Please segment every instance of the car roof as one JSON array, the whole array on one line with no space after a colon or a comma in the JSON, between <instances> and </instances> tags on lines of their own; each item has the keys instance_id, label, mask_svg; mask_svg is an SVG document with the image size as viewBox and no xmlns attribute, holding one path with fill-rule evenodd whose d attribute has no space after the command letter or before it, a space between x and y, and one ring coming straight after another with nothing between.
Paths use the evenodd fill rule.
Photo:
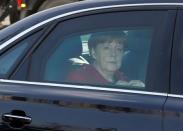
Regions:
<instances>
[{"instance_id":1,"label":"car roof","mask_svg":"<svg viewBox=\"0 0 183 131\"><path fill-rule=\"evenodd\" d=\"M74 11L86 9L100 7L105 7L113 5L127 5L129 6L150 5L148 6L153 5L159 6L158 5L164 6L162 5L168 6L172 6L176 7L179 6L183 6L183 0L86 0L84 1L76 2L69 4L64 5L55 7L53 8L42 11L28 17L10 26L0 31L0 42L6 39L10 38L20 32L29 28L34 25L53 17L62 14L70 12L74 12Z\"/></svg>"}]
</instances>

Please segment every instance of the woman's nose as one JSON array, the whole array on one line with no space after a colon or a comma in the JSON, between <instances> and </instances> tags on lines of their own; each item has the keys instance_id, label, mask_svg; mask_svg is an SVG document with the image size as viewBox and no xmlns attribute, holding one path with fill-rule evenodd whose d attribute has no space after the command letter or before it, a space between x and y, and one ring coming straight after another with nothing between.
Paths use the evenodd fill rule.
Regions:
<instances>
[{"instance_id":1,"label":"woman's nose","mask_svg":"<svg viewBox=\"0 0 183 131\"><path fill-rule=\"evenodd\" d=\"M114 57L116 56L116 50L115 49L111 49L110 51L110 55Z\"/></svg>"}]
</instances>

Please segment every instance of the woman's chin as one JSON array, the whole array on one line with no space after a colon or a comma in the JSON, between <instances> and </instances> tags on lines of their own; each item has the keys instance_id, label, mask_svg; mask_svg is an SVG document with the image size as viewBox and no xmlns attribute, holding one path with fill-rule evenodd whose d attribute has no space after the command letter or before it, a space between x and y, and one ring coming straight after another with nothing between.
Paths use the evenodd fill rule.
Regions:
<instances>
[{"instance_id":1,"label":"woman's chin","mask_svg":"<svg viewBox=\"0 0 183 131\"><path fill-rule=\"evenodd\" d=\"M118 70L118 68L116 67L111 67L111 66L107 68L109 70L107 71L114 72Z\"/></svg>"}]
</instances>

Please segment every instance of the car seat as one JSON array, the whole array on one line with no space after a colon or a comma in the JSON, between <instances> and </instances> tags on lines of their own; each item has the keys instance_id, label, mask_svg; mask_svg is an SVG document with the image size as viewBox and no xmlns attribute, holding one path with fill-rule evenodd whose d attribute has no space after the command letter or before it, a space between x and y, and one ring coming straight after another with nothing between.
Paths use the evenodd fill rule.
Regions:
<instances>
[{"instance_id":1,"label":"car seat","mask_svg":"<svg viewBox=\"0 0 183 131\"><path fill-rule=\"evenodd\" d=\"M127 49L125 52L123 59L121 70L127 77L130 80L140 80L144 82L145 82L146 72L147 69L149 52L151 40L151 31L144 30L138 31L140 30L137 30L133 31L129 31L127 41Z\"/></svg>"}]
</instances>

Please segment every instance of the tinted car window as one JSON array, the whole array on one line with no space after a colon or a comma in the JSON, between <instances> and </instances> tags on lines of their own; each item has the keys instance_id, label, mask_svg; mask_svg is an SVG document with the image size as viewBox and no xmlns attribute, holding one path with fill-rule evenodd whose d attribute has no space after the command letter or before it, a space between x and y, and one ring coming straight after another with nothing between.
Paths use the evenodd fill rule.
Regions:
<instances>
[{"instance_id":1,"label":"tinted car window","mask_svg":"<svg viewBox=\"0 0 183 131\"><path fill-rule=\"evenodd\" d=\"M44 73L42 78L44 81L67 82L75 83L80 84L91 84L95 85L99 84L106 85L111 84L122 85L124 84L128 86L127 82L129 82L129 87L131 81L131 86L135 86L135 84L143 88L145 87L145 81L146 71L150 46L151 43L153 30L149 28L134 29L135 28L130 30L116 29L110 30L106 30L102 32L89 32L85 34L76 35L65 38L63 42L60 42L59 46L53 50L46 63ZM113 47L109 46L112 41L105 41L110 43L105 43L99 53L100 56L92 56L92 44L96 43L89 43L90 39L95 36L97 40L101 37L106 37L104 36L111 37L106 39L111 39L119 36L120 34L121 39L125 39L124 42L120 43L122 45L117 45L114 48L115 51L113 51ZM103 72L103 68L107 71L112 70L113 73L113 68L117 68L114 71L114 75L121 75L117 76L109 83L101 78L100 73L94 72L96 71L95 66L97 66L99 71ZM121 60L117 60L118 54L111 54L116 52L121 49L119 56ZM98 79L93 79L92 73ZM100 42L95 44L101 45L100 40L97 41ZM95 61L94 57L98 57ZM111 66L115 66L117 67L109 67ZM118 66L119 61L119 68Z\"/></svg>"},{"instance_id":2,"label":"tinted car window","mask_svg":"<svg viewBox=\"0 0 183 131\"><path fill-rule=\"evenodd\" d=\"M2 56L1 56L0 60L1 66L0 74L3 75L5 75L10 69L18 58L19 56L20 58L20 55L24 52L28 45L28 43L24 43L22 44L17 47L15 48L17 49L12 49L8 52L6 53Z\"/></svg>"},{"instance_id":3,"label":"tinted car window","mask_svg":"<svg viewBox=\"0 0 183 131\"><path fill-rule=\"evenodd\" d=\"M0 75L2 78L8 75L12 69L14 67L15 67L26 52L33 43L35 42L36 38L38 38L40 34L40 32L36 32L36 33L24 39L17 43L16 44L16 45L12 47L3 54L0 57L0 64L1 62L0 71Z\"/></svg>"},{"instance_id":4,"label":"tinted car window","mask_svg":"<svg viewBox=\"0 0 183 131\"><path fill-rule=\"evenodd\" d=\"M167 16L165 12L142 11L136 12L122 12L108 13L75 18L59 23L54 30L43 43L35 53L33 57L30 76L29 75L29 80L34 81L50 82L89 85L117 88L133 89L142 90L149 90L145 87L147 87L148 76L149 57L151 53L151 47L156 45L161 42L162 39L158 39L161 33L160 28L165 24ZM121 58L119 67L114 71L113 76L117 72L118 78L114 77L108 79L100 68L105 68L104 70L109 67L96 66L93 62L96 58L91 54L92 50L89 49L89 42L92 36L99 36L102 34L108 34L109 38L112 36L125 35L124 46L120 47L122 51L120 59ZM68 79L70 74L73 72L78 72L78 76L73 76L77 79L81 80L78 81ZM87 67L88 75L79 76L84 69ZM113 63L117 62L114 57L110 61L112 66L117 66ZM91 82L82 80L87 77L87 79L95 79ZM115 42L110 40L106 42L108 42L109 44ZM99 44L105 41L106 40L99 40ZM93 72L97 72L99 74L95 76ZM109 59L104 57L100 59L102 60ZM162 50L161 47L155 50ZM102 65L107 66L108 63L104 64ZM38 73L35 76L35 72L40 72ZM106 53L98 53L102 55ZM94 52L97 53L96 49ZM83 77L82 79L78 78Z\"/></svg>"}]
</instances>

